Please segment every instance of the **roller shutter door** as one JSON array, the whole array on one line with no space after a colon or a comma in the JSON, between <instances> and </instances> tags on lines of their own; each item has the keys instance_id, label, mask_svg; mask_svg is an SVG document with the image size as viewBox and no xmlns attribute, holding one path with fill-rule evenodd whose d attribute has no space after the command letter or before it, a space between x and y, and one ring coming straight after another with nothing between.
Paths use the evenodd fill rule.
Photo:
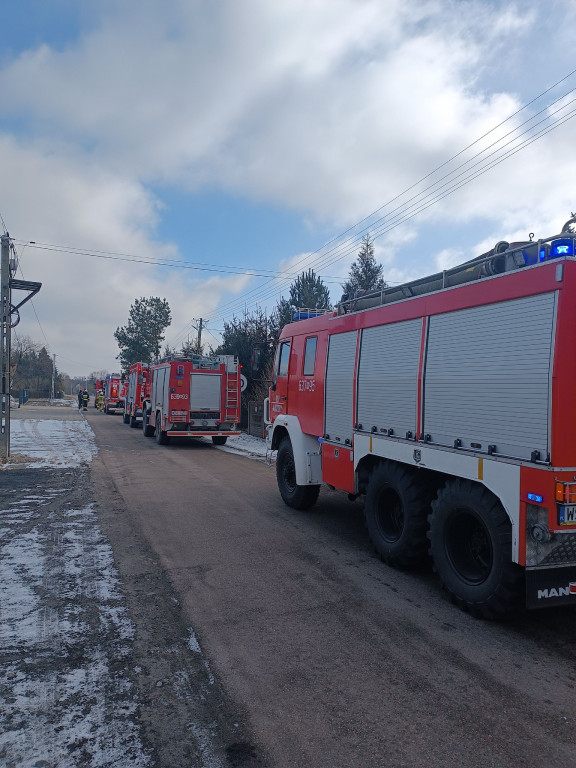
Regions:
<instances>
[{"instance_id":1,"label":"roller shutter door","mask_svg":"<svg viewBox=\"0 0 576 768\"><path fill-rule=\"evenodd\" d=\"M220 411L221 395L221 374L193 373L191 375L190 402L190 411Z\"/></svg>"},{"instance_id":2,"label":"roller shutter door","mask_svg":"<svg viewBox=\"0 0 576 768\"><path fill-rule=\"evenodd\" d=\"M329 336L329 342L325 389L325 432L331 442L352 444L353 422L353 398L354 372L357 336L357 331Z\"/></svg>"},{"instance_id":3,"label":"roller shutter door","mask_svg":"<svg viewBox=\"0 0 576 768\"><path fill-rule=\"evenodd\" d=\"M425 374L424 429L434 443L453 445L455 440L460 440L463 447L487 452L490 445L496 446L493 452L529 460L536 450L544 460L549 452L549 416L553 339L556 308L556 293L549 293L430 317Z\"/></svg>"},{"instance_id":4,"label":"roller shutter door","mask_svg":"<svg viewBox=\"0 0 576 768\"><path fill-rule=\"evenodd\" d=\"M358 381L358 423L362 425L362 430L371 430L375 426L378 431L394 429L394 434L404 438L409 430L415 436L417 420L418 375L422 327L422 319L408 321L366 329L362 333Z\"/></svg>"}]
</instances>

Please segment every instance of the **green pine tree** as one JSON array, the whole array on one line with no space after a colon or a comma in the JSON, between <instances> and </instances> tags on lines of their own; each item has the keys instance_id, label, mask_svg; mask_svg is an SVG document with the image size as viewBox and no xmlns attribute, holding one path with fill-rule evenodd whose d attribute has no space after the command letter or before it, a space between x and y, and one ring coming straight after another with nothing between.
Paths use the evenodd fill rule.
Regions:
<instances>
[{"instance_id":1,"label":"green pine tree","mask_svg":"<svg viewBox=\"0 0 576 768\"><path fill-rule=\"evenodd\" d=\"M379 290L386 287L386 283L383 276L383 266L376 261L374 253L374 241L368 233L362 239L362 243L355 262L351 266L348 279L342 286L343 292L350 297L358 290L368 291L375 290Z\"/></svg>"},{"instance_id":2,"label":"green pine tree","mask_svg":"<svg viewBox=\"0 0 576 768\"><path fill-rule=\"evenodd\" d=\"M127 372L131 364L138 361L150 363L159 357L165 330L171 323L171 313L167 300L156 297L136 299L130 308L129 319L126 326L117 328L114 333L120 352L117 356L121 363L123 372Z\"/></svg>"}]
</instances>

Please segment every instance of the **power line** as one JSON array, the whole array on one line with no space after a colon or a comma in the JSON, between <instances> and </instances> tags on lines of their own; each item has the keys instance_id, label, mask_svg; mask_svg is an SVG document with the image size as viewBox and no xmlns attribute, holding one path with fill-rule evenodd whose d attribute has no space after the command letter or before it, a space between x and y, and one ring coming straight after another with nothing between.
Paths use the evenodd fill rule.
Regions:
<instances>
[{"instance_id":1,"label":"power line","mask_svg":"<svg viewBox=\"0 0 576 768\"><path fill-rule=\"evenodd\" d=\"M240 268L223 265L212 265L195 262L188 262L180 260L160 259L155 259L128 254L99 251L53 244L42 243L35 241L25 241L14 237L14 242L37 249L52 252L132 263L142 263L154 266L164 266L168 267L253 277L285 277L291 280L299 275L295 272L278 271L262 268ZM324 279L337 281L339 278L329 276Z\"/></svg>"},{"instance_id":2,"label":"power line","mask_svg":"<svg viewBox=\"0 0 576 768\"><path fill-rule=\"evenodd\" d=\"M507 159L521 149L527 146L574 117L576 113L572 112L560 119L553 125L541 130L534 138L528 139L517 149L503 154L499 160L491 162L482 170L469 176L465 182L453 186L448 192L437 197L420 208L414 213L409 216L404 215L406 212L396 213L395 222L391 225L385 227L381 226L375 231L371 232L375 238L385 234L397 226L412 218L418 213L434 204L450 194ZM337 261L351 254L358 243L358 237L369 230L376 224L384 221L385 217L381 217L359 231L356 235L347 239L326 251L324 250L329 243L337 242L339 238L334 238L326 245L311 254L307 258L316 254L323 254L312 263L306 266L314 266L319 270L331 266ZM426 192L435 188L441 189L451 182L438 187L439 182L452 176L458 178L453 175L459 170L470 164L471 161L485 153L489 149L497 144L529 123L533 122L535 118L566 97L576 89L571 89L526 121L460 165L424 190L393 210L391 214L402 210L408 202L416 200ZM361 220L360 224L368 220L376 213L382 210L391 203L397 200L424 180L431 176L455 158L459 156L466 150L462 150L430 173L382 206L370 215ZM546 119L534 124L509 142L501 147L496 151L501 151L504 147L523 136L531 132L534 128L547 120L552 116L567 108L575 100L571 100L549 115ZM519 110L475 141L468 145L467 149L473 146L524 109L550 90L556 86L552 86ZM220 312L213 314L210 319L218 319L225 316L221 310L228 309L228 314L233 311L233 307L239 307L244 295L226 305L220 307ZM264 293L258 293L264 286L259 289L252 289L247 295L256 293L256 298L262 301L278 293L278 287L271 289ZM555 84L561 83L576 72L575 70ZM356 228L351 226L344 234ZM326 258L332 253L332 258ZM415 203L410 208L414 207Z\"/></svg>"},{"instance_id":3,"label":"power line","mask_svg":"<svg viewBox=\"0 0 576 768\"><path fill-rule=\"evenodd\" d=\"M455 174L483 154L484 159L471 166L478 165L491 156L485 152L533 121L576 89L571 89L531 117L427 187L390 211L387 216L373 220L374 216L418 186L516 116L574 74L573 70L522 107L413 184L338 236L332 239L316 250L304 256L294 264L302 269L311 268L323 270L351 254L357 246L359 237L371 229L375 238L385 234L395 227L414 217L415 213L406 215L410 209L417 208L416 214L445 198L447 194L437 195L438 191L448 186L452 181L465 173ZM300 272L277 271L262 269L240 269L228 266L168 259L153 259L110 251L91 250L29 241L25 245L45 250L99 258L195 270L264 278L266 282L245 292L240 296L219 307L219 311L211 318L223 318L240 309L248 300L262 302L283 291ZM572 100L539 122L532 125L509 142L515 141L571 104ZM544 135L575 115L570 114L550 128L540 133ZM320 274L325 282L341 283L341 279ZM494 161L481 172L489 170L499 163ZM467 182L476 178L482 173L476 173L469 176ZM516 152L504 153L500 162ZM508 144L504 144L491 154L499 153ZM461 188L463 183L451 187L451 192ZM343 240L343 236L353 231L354 235ZM371 223L359 230L359 226L366 222ZM444 185L439 183L451 177ZM523 146L532 143L528 140ZM387 219L386 226L381 225Z\"/></svg>"},{"instance_id":4,"label":"power line","mask_svg":"<svg viewBox=\"0 0 576 768\"><path fill-rule=\"evenodd\" d=\"M323 270L353 253L362 234L370 231L374 238L381 237L466 185L573 118L576 114L576 109L558 118L554 124L543 127L534 135L536 128L549 122L554 116L568 108L575 100L571 100L550 113L551 108L576 90L570 89L520 124L390 211L385 216L377 215L439 172L575 74L576 68L559 80L413 184L352 226L317 249L295 261L293 267ZM241 275L264 279L263 283L222 305L210 316L210 320L225 319L245 305L247 301L261 303L283 291L299 272L239 269L222 265L164 259L156 260L108 251L92 251L29 241L28 246L69 253L74 255L150 264L154 266L164 266ZM536 118L546 112L547 116L536 123ZM327 282L332 279L341 283L341 278L324 278Z\"/></svg>"}]
</instances>

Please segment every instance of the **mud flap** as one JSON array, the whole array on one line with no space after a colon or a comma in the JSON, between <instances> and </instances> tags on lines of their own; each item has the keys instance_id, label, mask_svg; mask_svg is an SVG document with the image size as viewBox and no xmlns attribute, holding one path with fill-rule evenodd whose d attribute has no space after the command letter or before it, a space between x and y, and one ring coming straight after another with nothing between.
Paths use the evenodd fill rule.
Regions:
<instances>
[{"instance_id":1,"label":"mud flap","mask_svg":"<svg viewBox=\"0 0 576 768\"><path fill-rule=\"evenodd\" d=\"M562 605L571 605L576 606L576 565L556 568L534 568L526 570L526 608L534 609Z\"/></svg>"}]
</instances>

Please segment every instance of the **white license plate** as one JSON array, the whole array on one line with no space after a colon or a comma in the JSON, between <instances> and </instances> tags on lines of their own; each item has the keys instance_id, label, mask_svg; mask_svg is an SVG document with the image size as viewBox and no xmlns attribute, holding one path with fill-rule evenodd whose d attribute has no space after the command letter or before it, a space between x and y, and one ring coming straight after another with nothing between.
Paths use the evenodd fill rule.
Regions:
<instances>
[{"instance_id":1,"label":"white license plate","mask_svg":"<svg viewBox=\"0 0 576 768\"><path fill-rule=\"evenodd\" d=\"M559 517L558 521L560 525L576 525L576 504L571 505L563 505L559 507Z\"/></svg>"}]
</instances>

